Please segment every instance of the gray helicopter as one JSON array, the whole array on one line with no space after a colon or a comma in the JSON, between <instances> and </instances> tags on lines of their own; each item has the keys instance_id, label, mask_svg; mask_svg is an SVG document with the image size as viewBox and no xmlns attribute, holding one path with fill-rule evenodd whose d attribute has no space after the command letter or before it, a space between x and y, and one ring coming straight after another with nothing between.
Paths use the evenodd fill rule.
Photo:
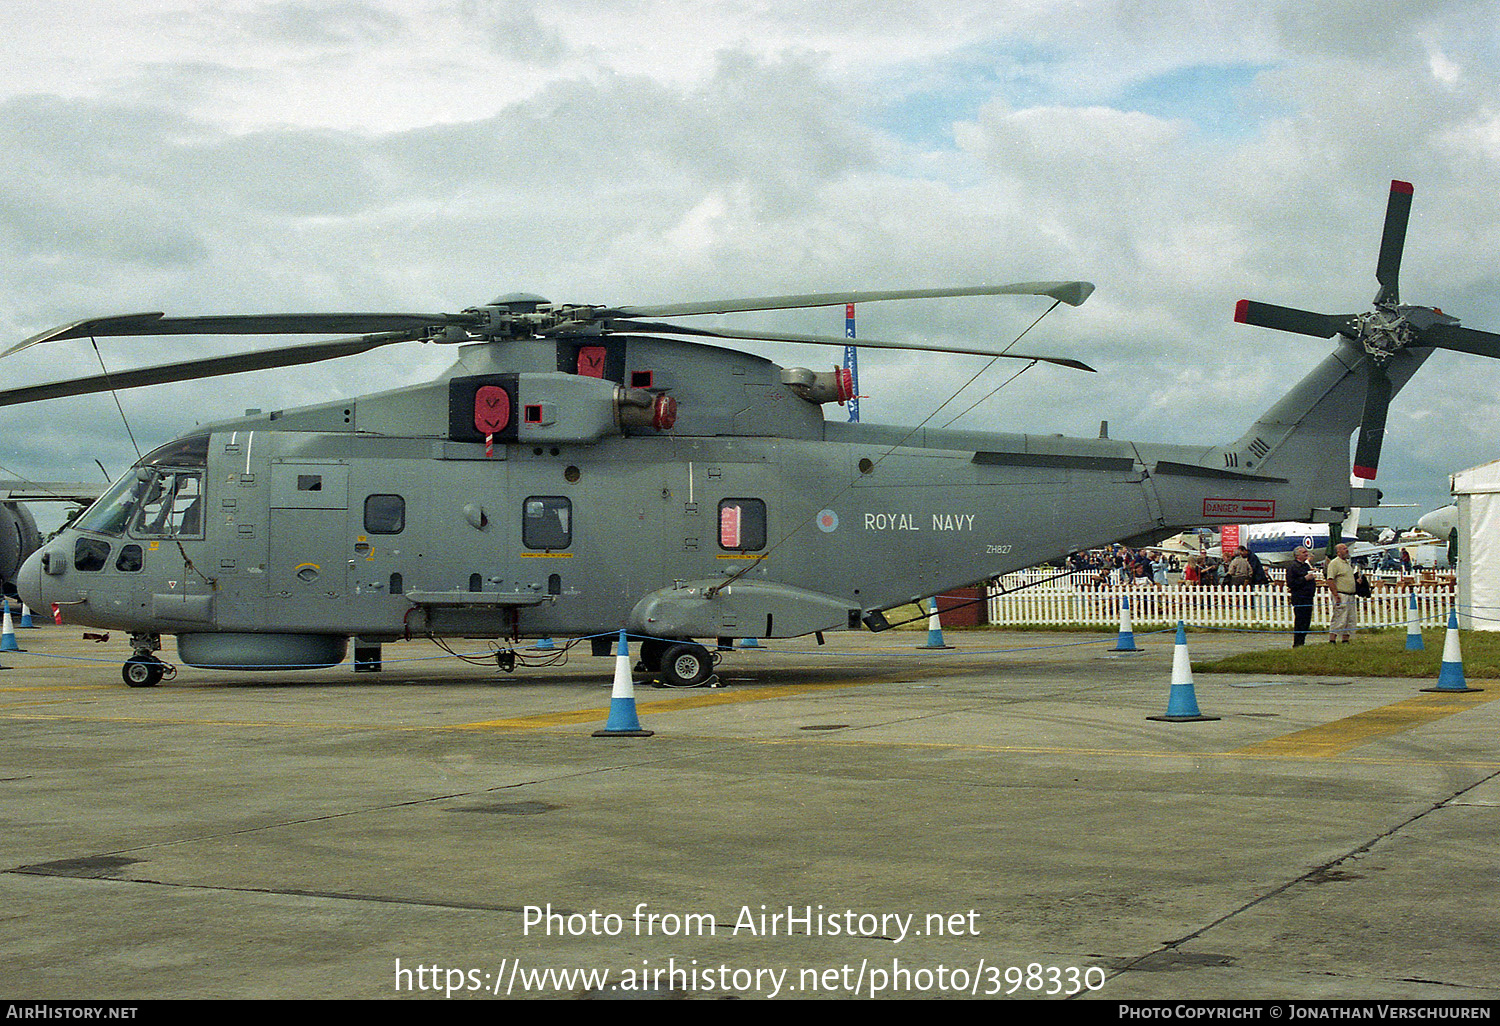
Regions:
<instances>
[{"instance_id":1,"label":"gray helicopter","mask_svg":"<svg viewBox=\"0 0 1500 1026\"><path fill-rule=\"evenodd\" d=\"M1338 339L1336 349L1235 441L1186 445L873 425L825 419L824 406L851 398L846 373L783 366L706 340L749 339L844 345L846 338L683 327L669 320L697 315L957 296L1034 295L1077 306L1093 291L1087 282L1045 282L955 289L821 294L641 307L566 305L518 294L454 314L304 314L171 318L155 313L77 321L12 347L101 335L360 333L352 337L0 392L0 405L325 360L412 340L458 345L456 364L434 381L378 394L205 425L148 454L19 571L20 595L35 608L57 607L66 622L129 632L133 653L122 669L126 684L149 687L162 680L161 635L176 635L179 658L190 666L275 669L337 665L354 639L356 666L383 642L405 637L590 638L601 655L622 627L639 640L640 661L669 686L697 686L710 678L715 658L706 639L785 638L844 628L887 628L886 611L977 580L1120 539L1143 545L1195 526L1286 520L1341 521L1349 507L1378 505L1375 489L1349 487L1348 437L1360 428L1356 464L1373 477L1389 401L1436 347L1500 356L1500 336L1466 329L1434 309L1399 305L1396 285L1411 188L1394 182L1381 250L1374 313L1334 317L1245 302L1235 315L1243 322ZM981 347L913 345L860 338L863 347L998 355ZM1003 357L1091 370L1074 359L1006 353Z\"/></svg>"}]
</instances>

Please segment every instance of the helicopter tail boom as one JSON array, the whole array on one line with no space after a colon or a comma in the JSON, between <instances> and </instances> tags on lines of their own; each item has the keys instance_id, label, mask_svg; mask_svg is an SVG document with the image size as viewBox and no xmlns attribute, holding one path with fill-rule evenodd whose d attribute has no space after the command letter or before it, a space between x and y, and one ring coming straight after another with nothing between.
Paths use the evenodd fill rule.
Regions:
<instances>
[{"instance_id":1,"label":"helicopter tail boom","mask_svg":"<svg viewBox=\"0 0 1500 1026\"><path fill-rule=\"evenodd\" d=\"M1372 364L1356 343L1341 337L1339 346L1254 422L1236 441L1207 450L1197 462L1181 461L1180 450L1140 446L1141 458L1152 467L1151 478L1164 529L1222 524L1285 521L1338 522L1354 507L1378 505L1379 492L1350 487L1350 437L1363 422ZM1383 374L1394 396L1432 353L1432 349L1406 349L1384 364Z\"/></svg>"}]
</instances>

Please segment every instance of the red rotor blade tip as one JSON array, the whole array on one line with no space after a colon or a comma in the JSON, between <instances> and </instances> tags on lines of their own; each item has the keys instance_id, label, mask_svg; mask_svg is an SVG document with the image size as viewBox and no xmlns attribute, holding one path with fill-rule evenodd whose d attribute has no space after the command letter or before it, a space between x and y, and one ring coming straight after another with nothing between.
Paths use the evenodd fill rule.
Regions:
<instances>
[{"instance_id":1,"label":"red rotor blade tip","mask_svg":"<svg viewBox=\"0 0 1500 1026\"><path fill-rule=\"evenodd\" d=\"M1364 467L1356 465L1353 468L1353 475L1363 480L1374 480L1376 477L1376 468L1372 467Z\"/></svg>"},{"instance_id":2,"label":"red rotor blade tip","mask_svg":"<svg viewBox=\"0 0 1500 1026\"><path fill-rule=\"evenodd\" d=\"M1234 319L1236 322L1245 323L1248 315L1249 300L1239 300L1236 305Z\"/></svg>"},{"instance_id":3,"label":"red rotor blade tip","mask_svg":"<svg viewBox=\"0 0 1500 1026\"><path fill-rule=\"evenodd\" d=\"M1392 180L1391 185L1391 191L1409 195L1413 194L1414 190L1412 183L1396 180Z\"/></svg>"}]
</instances>

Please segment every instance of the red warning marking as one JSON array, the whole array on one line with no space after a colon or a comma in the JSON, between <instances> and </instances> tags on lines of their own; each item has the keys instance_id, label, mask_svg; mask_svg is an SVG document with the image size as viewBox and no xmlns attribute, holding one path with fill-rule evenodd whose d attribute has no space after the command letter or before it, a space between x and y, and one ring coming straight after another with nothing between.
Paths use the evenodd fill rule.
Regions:
<instances>
[{"instance_id":1,"label":"red warning marking","mask_svg":"<svg viewBox=\"0 0 1500 1026\"><path fill-rule=\"evenodd\" d=\"M508 423L510 414L510 401L508 393L502 387L491 385L479 387L475 395L474 408L474 422L477 431L490 435L497 433L504 429Z\"/></svg>"},{"instance_id":2,"label":"red warning marking","mask_svg":"<svg viewBox=\"0 0 1500 1026\"><path fill-rule=\"evenodd\" d=\"M605 374L605 362L607 350L603 347L595 346L586 346L579 349L578 354L577 371L578 375L603 378Z\"/></svg>"},{"instance_id":3,"label":"red warning marking","mask_svg":"<svg viewBox=\"0 0 1500 1026\"><path fill-rule=\"evenodd\" d=\"M1202 515L1207 518L1262 519L1275 519L1275 500L1205 498L1203 502Z\"/></svg>"}]
</instances>

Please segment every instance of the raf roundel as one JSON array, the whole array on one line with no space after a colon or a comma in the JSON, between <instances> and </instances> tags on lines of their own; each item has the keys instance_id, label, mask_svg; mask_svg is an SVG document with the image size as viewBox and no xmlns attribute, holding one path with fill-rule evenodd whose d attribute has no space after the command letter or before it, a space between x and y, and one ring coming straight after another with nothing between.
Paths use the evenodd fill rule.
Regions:
<instances>
[{"instance_id":1,"label":"raf roundel","mask_svg":"<svg viewBox=\"0 0 1500 1026\"><path fill-rule=\"evenodd\" d=\"M837 529L839 521L837 514L833 510L825 509L820 512L815 519L819 530L825 533L831 533Z\"/></svg>"}]
</instances>

